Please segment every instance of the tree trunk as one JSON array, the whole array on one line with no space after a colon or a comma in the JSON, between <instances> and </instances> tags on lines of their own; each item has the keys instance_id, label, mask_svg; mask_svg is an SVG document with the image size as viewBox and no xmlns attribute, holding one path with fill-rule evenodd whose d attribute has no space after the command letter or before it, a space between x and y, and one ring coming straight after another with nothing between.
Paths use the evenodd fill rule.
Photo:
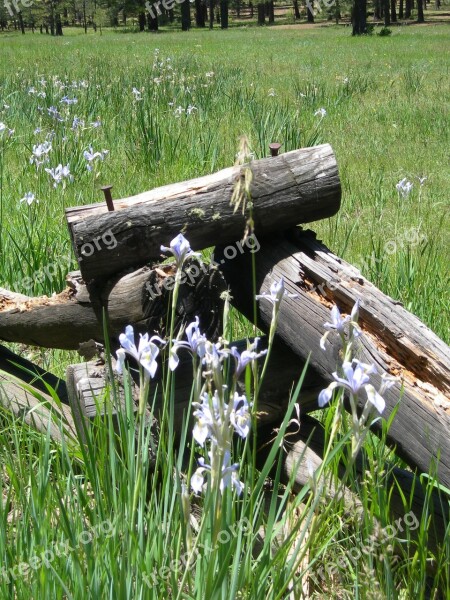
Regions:
<instances>
[{"instance_id":1,"label":"tree trunk","mask_svg":"<svg viewBox=\"0 0 450 600\"><path fill-rule=\"evenodd\" d=\"M314 0L309 0L311 1L307 1L306 5L307 11L307 22L310 23L314 23Z\"/></svg>"},{"instance_id":2,"label":"tree trunk","mask_svg":"<svg viewBox=\"0 0 450 600\"><path fill-rule=\"evenodd\" d=\"M362 362L375 364L378 374L372 376L376 390L381 385L381 374L397 375L400 379L382 395L387 403L382 419L387 419L397 410L387 434L388 443L397 447L395 452L411 466L425 472L438 468L438 481L450 488L450 348L413 315L409 313L397 302L385 295L361 275L356 268L335 256L309 232L295 231L288 237L275 236L262 240L256 263L256 290L253 289L252 268L252 256L244 254L229 261L218 247L214 257L222 265L221 269L230 288L234 306L250 319L253 314L252 295L268 293L272 283L284 277L287 292L298 294L296 298L285 298L280 304L276 337L304 360L309 356L309 364L323 377L331 381L340 358L341 344L338 334L329 335L325 352L321 350L319 342L325 330L323 324L330 321L330 307L336 303L342 313L349 314L357 299L361 301L359 324L363 333L357 344L358 357ZM272 305L262 299L258 304L258 328L268 331L272 318ZM378 431L382 424L378 421L376 426Z\"/></svg>"},{"instance_id":3,"label":"tree trunk","mask_svg":"<svg viewBox=\"0 0 450 600\"><path fill-rule=\"evenodd\" d=\"M22 13L20 10L18 13L18 18L20 29L22 34L25 35L25 28Z\"/></svg>"},{"instance_id":4,"label":"tree trunk","mask_svg":"<svg viewBox=\"0 0 450 600\"><path fill-rule=\"evenodd\" d=\"M384 18L384 26L389 28L390 24L390 1L388 0L383 0Z\"/></svg>"},{"instance_id":5,"label":"tree trunk","mask_svg":"<svg viewBox=\"0 0 450 600\"><path fill-rule=\"evenodd\" d=\"M264 25L265 23L265 7L264 2L259 2L257 6L258 18L258 25Z\"/></svg>"},{"instance_id":6,"label":"tree trunk","mask_svg":"<svg viewBox=\"0 0 450 600\"><path fill-rule=\"evenodd\" d=\"M367 33L366 14L367 10L366 0L354 0L352 11L352 35L361 35Z\"/></svg>"},{"instance_id":7,"label":"tree trunk","mask_svg":"<svg viewBox=\"0 0 450 600\"><path fill-rule=\"evenodd\" d=\"M145 14L141 12L138 17L139 29L140 33L141 32L145 31L145 27L146 21Z\"/></svg>"},{"instance_id":8,"label":"tree trunk","mask_svg":"<svg viewBox=\"0 0 450 600\"><path fill-rule=\"evenodd\" d=\"M288 152L276 157L252 161L251 165L235 166L205 177L159 188L128 199L114 201L116 210L108 213L104 203L67 209L66 214L72 241L84 280L89 284L97 278L103 279L130 267L140 267L153 259L158 260L161 254L160 245L162 240L169 242L182 230L194 249L202 249L218 243L238 244L248 227L248 209L244 210L245 198L238 194L241 201L239 207L229 205L238 184L244 186L243 179L250 168L252 176L250 190L253 207L252 216L258 236L279 231L294 224L311 222L334 215L340 208L341 189L335 156L330 145L324 145Z\"/></svg>"},{"instance_id":9,"label":"tree trunk","mask_svg":"<svg viewBox=\"0 0 450 600\"><path fill-rule=\"evenodd\" d=\"M204 28L206 26L205 19L205 15L204 8L205 6L203 0L195 0L195 12L196 26L200 28Z\"/></svg>"},{"instance_id":10,"label":"tree trunk","mask_svg":"<svg viewBox=\"0 0 450 600\"><path fill-rule=\"evenodd\" d=\"M220 4L221 24L221 28L224 29L228 29L228 0L220 0Z\"/></svg>"},{"instance_id":11,"label":"tree trunk","mask_svg":"<svg viewBox=\"0 0 450 600\"><path fill-rule=\"evenodd\" d=\"M56 16L56 36L63 36L63 31L61 17L59 13L57 13Z\"/></svg>"},{"instance_id":12,"label":"tree trunk","mask_svg":"<svg viewBox=\"0 0 450 600\"><path fill-rule=\"evenodd\" d=\"M405 19L409 19L411 18L412 4L412 0L405 0Z\"/></svg>"},{"instance_id":13,"label":"tree trunk","mask_svg":"<svg viewBox=\"0 0 450 600\"><path fill-rule=\"evenodd\" d=\"M181 17L182 31L186 31L190 30L191 26L190 1L186 0L181 4Z\"/></svg>"},{"instance_id":14,"label":"tree trunk","mask_svg":"<svg viewBox=\"0 0 450 600\"><path fill-rule=\"evenodd\" d=\"M423 23L425 22L424 15L423 4L423 0L417 0L417 7L418 11L417 22L419 23Z\"/></svg>"},{"instance_id":15,"label":"tree trunk","mask_svg":"<svg viewBox=\"0 0 450 600\"><path fill-rule=\"evenodd\" d=\"M214 25L214 10L215 0L209 0L209 28L212 29L213 29Z\"/></svg>"},{"instance_id":16,"label":"tree trunk","mask_svg":"<svg viewBox=\"0 0 450 600\"><path fill-rule=\"evenodd\" d=\"M399 19L403 19L404 17L404 0L399 0Z\"/></svg>"},{"instance_id":17,"label":"tree trunk","mask_svg":"<svg viewBox=\"0 0 450 600\"><path fill-rule=\"evenodd\" d=\"M158 21L158 16L157 12L154 18L153 18L151 14L147 12L147 23L148 31L158 31L158 26L159 28Z\"/></svg>"},{"instance_id":18,"label":"tree trunk","mask_svg":"<svg viewBox=\"0 0 450 600\"><path fill-rule=\"evenodd\" d=\"M273 24L275 20L274 11L274 2L273 0L269 0L269 24Z\"/></svg>"},{"instance_id":19,"label":"tree trunk","mask_svg":"<svg viewBox=\"0 0 450 600\"><path fill-rule=\"evenodd\" d=\"M391 0L390 7L391 5L391 21L394 22L392 23L397 22L396 5L396 0Z\"/></svg>"},{"instance_id":20,"label":"tree trunk","mask_svg":"<svg viewBox=\"0 0 450 600\"><path fill-rule=\"evenodd\" d=\"M295 20L300 20L301 18L301 16L299 8L298 0L293 0L293 3Z\"/></svg>"}]
</instances>

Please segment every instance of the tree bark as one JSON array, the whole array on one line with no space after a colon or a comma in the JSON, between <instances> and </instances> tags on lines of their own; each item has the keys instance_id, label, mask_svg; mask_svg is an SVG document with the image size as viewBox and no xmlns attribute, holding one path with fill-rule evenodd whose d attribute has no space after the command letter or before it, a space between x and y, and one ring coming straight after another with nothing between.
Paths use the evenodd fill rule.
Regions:
<instances>
[{"instance_id":1,"label":"tree bark","mask_svg":"<svg viewBox=\"0 0 450 600\"><path fill-rule=\"evenodd\" d=\"M366 19L367 5L366 0L354 0L352 10L352 35L361 35L367 33L367 26Z\"/></svg>"},{"instance_id":2,"label":"tree bark","mask_svg":"<svg viewBox=\"0 0 450 600\"><path fill-rule=\"evenodd\" d=\"M310 0L310 2L307 2L306 6L307 10L307 22L310 23L314 23L314 0Z\"/></svg>"},{"instance_id":3,"label":"tree bark","mask_svg":"<svg viewBox=\"0 0 450 600\"><path fill-rule=\"evenodd\" d=\"M204 5L203 0L195 0L195 10L196 26L200 28L204 28L206 26L205 19Z\"/></svg>"},{"instance_id":4,"label":"tree bark","mask_svg":"<svg viewBox=\"0 0 450 600\"><path fill-rule=\"evenodd\" d=\"M390 25L390 1L388 0L383 0L384 8L384 25L385 27L389 27Z\"/></svg>"},{"instance_id":5,"label":"tree bark","mask_svg":"<svg viewBox=\"0 0 450 600\"><path fill-rule=\"evenodd\" d=\"M221 28L224 29L228 29L228 0L221 0L220 3L221 23Z\"/></svg>"},{"instance_id":6,"label":"tree bark","mask_svg":"<svg viewBox=\"0 0 450 600\"><path fill-rule=\"evenodd\" d=\"M301 16L299 8L298 0L293 0L293 3L295 20L300 20L301 18Z\"/></svg>"},{"instance_id":7,"label":"tree bark","mask_svg":"<svg viewBox=\"0 0 450 600\"><path fill-rule=\"evenodd\" d=\"M264 2L258 2L257 6L258 18L258 25L264 25L265 23L265 7Z\"/></svg>"},{"instance_id":8,"label":"tree bark","mask_svg":"<svg viewBox=\"0 0 450 600\"><path fill-rule=\"evenodd\" d=\"M412 0L405 0L405 19L409 19L411 18L412 4Z\"/></svg>"},{"instance_id":9,"label":"tree bark","mask_svg":"<svg viewBox=\"0 0 450 600\"><path fill-rule=\"evenodd\" d=\"M397 22L396 5L396 0L391 0L390 4L391 8L391 21L394 22L392 23Z\"/></svg>"},{"instance_id":10,"label":"tree bark","mask_svg":"<svg viewBox=\"0 0 450 600\"><path fill-rule=\"evenodd\" d=\"M181 13L182 31L186 31L190 30L191 26L190 1L186 0L181 4Z\"/></svg>"},{"instance_id":11,"label":"tree bark","mask_svg":"<svg viewBox=\"0 0 450 600\"><path fill-rule=\"evenodd\" d=\"M161 256L161 240L169 241L182 230L194 249L201 249L219 243L235 243L243 238L249 217L247 209L243 215L244 199L237 210L229 204L237 182L242 181L247 165L232 167L209 176L156 189L127 199L115 201L115 211L107 212L105 203L68 209L66 213L72 240L84 280L88 285L95 279L106 278L129 267L141 266ZM340 208L341 190L336 161L331 146L325 145L288 152L277 157L253 161L250 166L253 177L250 188L253 206L252 215L258 235L281 230L294 224L311 222L334 215Z\"/></svg>"},{"instance_id":12,"label":"tree bark","mask_svg":"<svg viewBox=\"0 0 450 600\"><path fill-rule=\"evenodd\" d=\"M341 311L349 314L356 300L361 299L360 322L363 333L358 346L358 358L365 363L374 363L379 373L373 376L376 389L381 383L381 373L399 375L399 381L389 390L384 393L386 408L383 417L387 420L395 409L399 408L388 432L388 442L396 447L398 455L412 466L429 473L438 464L438 477L445 486L450 487L450 348L413 315L409 313L397 302L386 296L362 276L357 269L335 256L309 232L292 233L292 242L280 236L261 243L256 262L256 290L258 294L268 292L271 282L284 277L287 290L298 295L295 299L285 298L280 307L277 334L277 338L305 360L310 355L310 364L321 376L331 381L339 361L340 343L337 335L330 336L326 353L320 349L319 342L324 332L323 324L330 321L330 306L335 302ZM252 318L251 300L253 296L250 257L244 254L230 262L226 257L221 268L230 287L235 307L247 317ZM272 308L268 301L260 300L257 325L265 331L270 327ZM220 252L214 259L221 260Z\"/></svg>"},{"instance_id":13,"label":"tree bark","mask_svg":"<svg viewBox=\"0 0 450 600\"><path fill-rule=\"evenodd\" d=\"M419 23L423 23L425 22L424 15L423 4L423 0L417 0L417 7L418 11L417 22Z\"/></svg>"},{"instance_id":14,"label":"tree bark","mask_svg":"<svg viewBox=\"0 0 450 600\"><path fill-rule=\"evenodd\" d=\"M403 19L404 17L404 0L399 0L399 19Z\"/></svg>"},{"instance_id":15,"label":"tree bark","mask_svg":"<svg viewBox=\"0 0 450 600\"><path fill-rule=\"evenodd\" d=\"M77 271L68 275L68 288L60 294L52 297L30 298L0 289L0 339L10 342L17 342L35 346L66 349L78 349L80 344L92 339L103 343L103 308L108 316L109 335L115 340L128 324L133 324L138 332L163 332L170 309L173 283L173 266L160 264L153 269L146 267L111 280L101 289L97 289L95 294L90 295ZM203 328L210 337L217 337L217 332L221 330L221 320L223 305L220 295L226 289L220 273L214 267L201 269L197 260L189 260L184 269L186 276L180 288L176 318L178 327L182 322L192 322L198 314Z\"/></svg>"}]
</instances>

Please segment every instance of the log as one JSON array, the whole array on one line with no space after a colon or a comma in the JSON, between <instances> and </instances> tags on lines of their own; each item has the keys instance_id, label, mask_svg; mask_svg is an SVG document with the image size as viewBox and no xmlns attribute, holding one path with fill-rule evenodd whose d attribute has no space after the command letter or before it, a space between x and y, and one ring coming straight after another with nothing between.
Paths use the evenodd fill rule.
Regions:
<instances>
[{"instance_id":1,"label":"log","mask_svg":"<svg viewBox=\"0 0 450 600\"><path fill-rule=\"evenodd\" d=\"M297 356L288 350L277 346L271 357L268 370L260 392L258 404L258 421L261 426L282 419L286 411L290 394L301 374L304 366ZM98 415L106 413L106 407L103 399L105 390L108 385L107 367L93 362L88 362L69 366L66 375L69 400L78 429L82 429L82 422L86 424ZM174 431L180 435L189 409L192 387L192 364L190 356L180 355L180 363L175 372L175 390ZM317 397L326 382L310 369L306 375L298 401L303 415L317 408ZM159 367L156 377L151 386L149 403L153 402L156 389L155 414L157 418L162 407L161 378L162 369ZM246 342L242 340L231 344L237 346L240 352L246 348ZM124 408L123 398L117 407L112 408L113 415ZM245 383L240 381L239 393L245 393ZM135 387L134 396L138 400L138 391ZM261 349L265 347L265 340L262 340ZM258 364L262 367L262 358Z\"/></svg>"},{"instance_id":2,"label":"log","mask_svg":"<svg viewBox=\"0 0 450 600\"><path fill-rule=\"evenodd\" d=\"M16 418L45 435L49 431L51 438L60 443L64 437L65 443L76 442L76 428L69 407L64 404L57 408L52 397L48 394L37 390L30 385L26 385L18 379L0 372L0 405L8 411L14 414Z\"/></svg>"},{"instance_id":3,"label":"log","mask_svg":"<svg viewBox=\"0 0 450 600\"><path fill-rule=\"evenodd\" d=\"M32 385L37 390L47 394L48 390L46 384L50 386L56 391L61 402L68 404L67 390L65 381L41 368L30 361L14 353L4 346L0 345L0 370L19 379L25 383Z\"/></svg>"},{"instance_id":4,"label":"log","mask_svg":"<svg viewBox=\"0 0 450 600\"><path fill-rule=\"evenodd\" d=\"M103 342L103 306L107 314L109 330L113 346L117 345L116 338L128 324L134 325L137 332L158 332L164 336L167 315L172 298L166 281L174 275L173 265L157 265L153 268L145 267L133 272L119 275L109 281L95 294L89 294L79 272L70 273L67 277L68 288L61 293L50 297L31 298L5 290L0 295L0 339L10 342L17 342L29 345L65 349L78 349L80 344L91 339L99 342ZM226 287L218 270L213 267L199 268L196 258L186 262L184 269L186 276L184 283L180 286L176 326L193 321L195 314L199 316L202 329L213 339L222 331L221 318L223 310L223 300L219 297Z\"/></svg>"},{"instance_id":5,"label":"log","mask_svg":"<svg viewBox=\"0 0 450 600\"><path fill-rule=\"evenodd\" d=\"M358 359L376 365L380 375L373 377L376 387L380 385L382 373L398 376L400 381L384 394L386 408L383 417L387 420L398 403L398 411L388 432L387 441L408 464L425 472L433 471L434 464L438 469L438 477L443 485L450 487L450 348L416 317L404 309L401 303L388 297L362 276L358 270L335 255L315 237L314 232L301 232L297 230L290 235L260 240L261 248L256 257L256 288L258 294L268 291L272 282L284 277L287 291L298 294L297 299L285 298L281 304L277 334L277 338L303 360L310 356L311 367L329 382L339 362L340 342L336 334L329 335L326 353L320 349L319 343L324 331L323 324L330 320L330 309L335 303L343 314L349 313L358 298L361 302L359 323L364 334L358 346ZM252 319L252 292L251 257L245 254L229 262L224 256L222 271L232 291L234 307ZM269 302L263 300L258 303L258 326L266 331L270 326L272 307ZM220 248L214 258L221 261Z\"/></svg>"},{"instance_id":6,"label":"log","mask_svg":"<svg viewBox=\"0 0 450 600\"><path fill-rule=\"evenodd\" d=\"M440 551L445 543L446 531L450 516L448 499L435 488L428 499L426 490L416 475L403 469L386 464L384 470L388 473L386 484L390 500L388 508L391 522L402 522L406 513L412 510L418 522L422 520L423 516L431 514L432 518L427 527L428 550L435 554ZM294 490L299 491L311 481L310 468L316 473L322 463L325 444L325 432L320 422L310 416L302 417L298 431L287 431L288 451L282 455L282 480L286 483L292 480ZM364 506L352 487L344 487L343 499L345 513L354 519L364 519ZM330 501L336 496L336 486L330 481L323 484L324 502ZM364 480L364 463L360 455L355 464L356 474L360 481ZM412 538L418 540L419 528L409 530ZM258 460L262 461L271 448L267 448L264 453L258 454ZM338 477L342 478L345 471L343 464ZM406 509L403 497L408 505ZM380 524L374 523L375 528ZM400 537L406 537L400 533Z\"/></svg>"},{"instance_id":7,"label":"log","mask_svg":"<svg viewBox=\"0 0 450 600\"><path fill-rule=\"evenodd\" d=\"M66 209L66 216L74 249L83 278L89 286L93 280L101 280L125 269L144 265L160 256L160 245L169 243L180 232L184 233L194 249L206 248L218 243L228 244L237 242L243 238L249 211L237 210L229 204L236 186L248 166L243 165L226 169L215 174L167 186L114 202L115 211L109 212L104 203ZM288 152L275 158L257 160L251 163L252 178L251 191L255 229L261 235L284 229L294 224L311 222L334 215L340 208L341 189L335 157L330 145L325 145Z\"/></svg>"}]
</instances>

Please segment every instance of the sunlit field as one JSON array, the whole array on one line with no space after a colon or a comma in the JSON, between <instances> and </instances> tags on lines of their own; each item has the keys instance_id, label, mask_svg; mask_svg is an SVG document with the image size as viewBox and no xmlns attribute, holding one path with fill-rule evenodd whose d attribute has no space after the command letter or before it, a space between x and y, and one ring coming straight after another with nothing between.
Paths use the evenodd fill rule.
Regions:
<instances>
[{"instance_id":1,"label":"sunlit field","mask_svg":"<svg viewBox=\"0 0 450 600\"><path fill-rule=\"evenodd\" d=\"M63 291L67 272L77 269L63 212L68 207L102 201L101 185L112 184L115 200L234 165L241 135L247 137L255 159L268 156L270 142L282 142L281 152L328 142L336 153L343 193L341 210L335 217L309 225L333 252L358 267L364 276L411 311L448 343L449 331L450 54L448 25L395 27L391 36L351 37L349 27L333 26L304 29L260 28L139 34L104 31L86 34L66 28L63 36L0 34L0 286L32 296ZM5 411L1 415L0 450L3 502L0 512L0 598L87 598L159 598L301 598L307 576L314 577L309 598L402 598L449 597L450 538L437 552L427 547L427 514L417 515L416 537L406 529L400 541L384 541L375 556L361 555L337 575L325 567L374 537L373 518L388 526L390 493L386 478L393 466L406 466L380 441L368 434L364 447L366 482L358 481L352 470L347 483L360 496L365 518L349 515L338 498L325 506L319 494L295 494L289 485L268 498L266 476L277 460L277 447L262 470L256 471L250 443L240 438L237 450L244 464L239 477L254 491L237 499L210 489L205 499L191 498L197 522L188 521L181 473L193 468L194 452L189 429L175 449L170 425L162 425L162 454L156 453L156 468L145 455L145 427L137 442L127 414L113 435L111 422L94 424L86 448L73 440L61 446L24 427ZM24 354L62 376L67 363L83 360L73 353L20 348ZM348 431L344 425L323 472L336 475L339 458L347 459ZM293 539L281 541L277 520L299 518ZM45 559L17 578L4 571L48 552ZM217 531L228 529L230 522L240 524L227 543L217 542ZM323 423L328 436L334 436L332 409ZM179 560L191 548L198 549L194 563ZM244 336L250 333L243 319L234 329ZM404 515L413 510L411 498L404 497Z\"/></svg>"}]
</instances>

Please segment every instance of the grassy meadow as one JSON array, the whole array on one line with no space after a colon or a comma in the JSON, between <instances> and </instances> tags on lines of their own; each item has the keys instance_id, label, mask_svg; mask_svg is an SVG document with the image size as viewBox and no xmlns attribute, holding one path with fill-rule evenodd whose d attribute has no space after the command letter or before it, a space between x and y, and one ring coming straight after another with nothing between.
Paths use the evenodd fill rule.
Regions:
<instances>
[{"instance_id":1,"label":"grassy meadow","mask_svg":"<svg viewBox=\"0 0 450 600\"><path fill-rule=\"evenodd\" d=\"M102 200L100 185L113 184L113 198L127 197L155 187L214 172L234 164L241 136L246 135L255 158L267 156L269 142L282 142L282 152L329 141L336 153L343 189L342 210L333 218L310 225L334 252L355 265L382 290L400 301L448 343L449 339L449 226L450 68L447 24L394 28L391 37L368 36L352 39L349 28L332 26L303 29L261 28L140 34L103 31L102 35L67 29L63 37L0 34L0 138L0 286L33 296L62 291L66 273L75 269L63 208ZM389 526L387 476L394 465L405 466L379 440L368 435L364 445L368 485L350 474L349 484L362 497L365 519L346 514L338 500L323 508L319 493L295 495L289 485L267 501L264 478L277 459L276 450L269 457L266 470L255 471L250 444L242 442L235 452L246 459L240 475L253 491L239 500L227 493L222 499L220 518L218 496L211 489L203 502L196 497L187 501L180 482L185 469L182 449L191 451L190 473L195 455L188 430L176 449L169 421L162 425L162 446L168 456L156 455L157 470L145 454L147 429L141 427L139 443L135 440L132 415L125 415L117 432L97 421L85 447L68 438L62 447L31 431L5 412L0 419L0 454L3 502L0 512L0 598L224 598L303 598L305 578L315 575L309 598L446 598L450 592L450 537L436 555L427 547L427 514L420 515L417 540L406 531L396 543L384 542L376 556L362 554L346 568L319 576L316 571L374 537L372 517ZM338 460L346 456L350 432L343 419L338 437L333 429L334 408L323 418L325 429L335 445L323 473L336 474ZM63 374L66 363L82 360L70 353L20 349L55 373ZM212 548L218 532L247 519L252 523ZM279 543L281 524L296 517L295 537ZM194 544L203 549L194 564L180 562L180 555ZM68 165L71 173L59 181L44 169L53 168ZM48 162L37 167L37 146L48 142ZM401 195L395 186L406 177L413 185L409 194ZM196 525L186 517L186 502L194 503ZM26 573L16 577L5 572L22 562ZM35 569L30 561L50 551ZM411 509L411 498L404 497L405 516ZM149 497L142 483L151 482ZM87 160L85 152L102 155ZM234 329L246 333L244 322ZM313 477L309 488L317 493Z\"/></svg>"}]
</instances>

